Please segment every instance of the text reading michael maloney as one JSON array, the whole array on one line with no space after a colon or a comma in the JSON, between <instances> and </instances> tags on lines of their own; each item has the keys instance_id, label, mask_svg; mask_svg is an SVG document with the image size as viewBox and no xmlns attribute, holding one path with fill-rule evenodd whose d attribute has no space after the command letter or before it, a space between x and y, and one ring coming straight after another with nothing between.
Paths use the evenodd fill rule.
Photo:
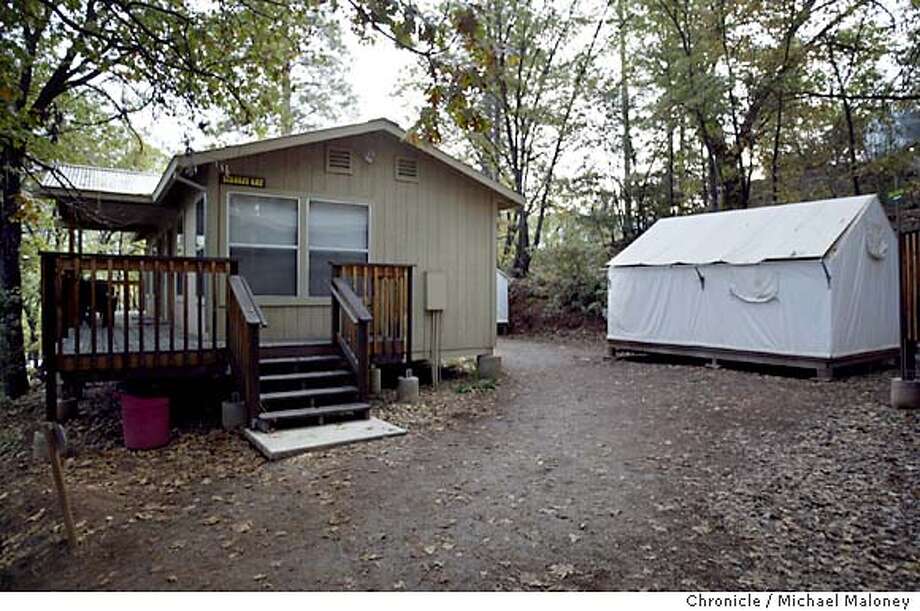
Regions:
<instances>
[{"instance_id":1,"label":"text reading michael maloney","mask_svg":"<svg viewBox=\"0 0 920 611\"><path fill-rule=\"evenodd\" d=\"M802 609L820 608L825 609L839 608L837 609L893 609L906 610L911 608L912 596L902 594L846 593L813 594L785 593L710 594L695 593L687 596L686 603L689 607L713 609L743 608ZM916 611L920 611L920 606L913 605L917 607Z\"/></svg>"}]
</instances>

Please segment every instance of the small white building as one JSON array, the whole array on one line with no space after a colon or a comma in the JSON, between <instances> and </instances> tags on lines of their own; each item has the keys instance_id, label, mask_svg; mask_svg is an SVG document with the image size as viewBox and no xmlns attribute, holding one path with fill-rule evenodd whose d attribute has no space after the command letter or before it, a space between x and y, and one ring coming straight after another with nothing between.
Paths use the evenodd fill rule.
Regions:
<instances>
[{"instance_id":1,"label":"small white building","mask_svg":"<svg viewBox=\"0 0 920 611\"><path fill-rule=\"evenodd\" d=\"M496 269L496 285L497 307L497 317L496 319L499 331L506 330L509 324L509 289L510 277L500 269Z\"/></svg>"},{"instance_id":2,"label":"small white building","mask_svg":"<svg viewBox=\"0 0 920 611\"><path fill-rule=\"evenodd\" d=\"M686 355L729 361L743 361L815 368L820 376L830 376L836 366L896 357L899 343L898 267L897 238L876 196L870 195L662 219L608 263L608 341L611 352L624 351Z\"/></svg>"}]
</instances>

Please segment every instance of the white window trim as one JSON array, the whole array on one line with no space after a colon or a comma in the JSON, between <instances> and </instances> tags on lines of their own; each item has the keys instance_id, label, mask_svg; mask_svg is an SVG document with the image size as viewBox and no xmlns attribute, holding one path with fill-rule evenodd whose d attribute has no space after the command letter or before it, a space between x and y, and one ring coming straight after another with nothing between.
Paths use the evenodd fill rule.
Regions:
<instances>
[{"instance_id":1,"label":"white window trim","mask_svg":"<svg viewBox=\"0 0 920 611\"><path fill-rule=\"evenodd\" d=\"M253 248L271 250L298 250L298 245L272 245L256 243L233 242L228 244L230 247L247 248Z\"/></svg>"},{"instance_id":2,"label":"white window trim","mask_svg":"<svg viewBox=\"0 0 920 611\"><path fill-rule=\"evenodd\" d=\"M307 213L306 217L307 255L306 259L307 273L305 280L305 288L308 298L316 300L322 300L326 303L331 303L331 297L327 295L313 295L309 294L310 278L310 259L309 254L313 251L366 253L368 263L371 259L372 245L372 212L373 208L369 202L350 201L320 196L309 196L307 203ZM367 209L367 249L360 249L318 247L314 248L309 242L310 212L313 202L343 205L362 206Z\"/></svg>"},{"instance_id":3,"label":"white window trim","mask_svg":"<svg viewBox=\"0 0 920 611\"><path fill-rule=\"evenodd\" d=\"M225 227L226 235L225 256L229 258L231 247L258 248L285 250L293 250L297 252L295 259L295 293L291 295L285 294L265 294L255 295L257 302L262 298L296 299L302 295L300 276L301 276L301 261L300 242L302 233L302 201L300 197L288 194L271 192L259 192L235 190L226 192L226 212ZM241 195L257 197L293 200L297 203L297 221L295 245L273 245L242 243L232 242L230 234L231 198L235 195Z\"/></svg>"}]
</instances>

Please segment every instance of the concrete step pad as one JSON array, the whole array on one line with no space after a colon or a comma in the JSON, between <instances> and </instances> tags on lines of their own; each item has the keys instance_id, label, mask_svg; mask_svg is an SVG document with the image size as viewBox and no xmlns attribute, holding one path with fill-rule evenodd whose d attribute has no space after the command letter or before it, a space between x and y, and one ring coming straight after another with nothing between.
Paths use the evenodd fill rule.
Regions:
<instances>
[{"instance_id":1,"label":"concrete step pad","mask_svg":"<svg viewBox=\"0 0 920 611\"><path fill-rule=\"evenodd\" d=\"M257 449L269 460L276 460L315 450L324 449L345 444L405 434L406 430L376 418L365 419L327 425L287 429L266 433L245 429L244 434Z\"/></svg>"}]
</instances>

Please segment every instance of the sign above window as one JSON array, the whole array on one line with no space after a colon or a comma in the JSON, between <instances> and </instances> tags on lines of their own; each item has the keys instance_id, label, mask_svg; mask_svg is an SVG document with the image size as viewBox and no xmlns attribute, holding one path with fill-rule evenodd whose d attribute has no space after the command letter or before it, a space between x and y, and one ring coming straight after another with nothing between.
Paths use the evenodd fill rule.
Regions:
<instances>
[{"instance_id":1,"label":"sign above window","mask_svg":"<svg viewBox=\"0 0 920 611\"><path fill-rule=\"evenodd\" d=\"M248 187L259 188L265 188L265 177L260 177L229 174L221 174L221 182L225 184Z\"/></svg>"}]
</instances>

